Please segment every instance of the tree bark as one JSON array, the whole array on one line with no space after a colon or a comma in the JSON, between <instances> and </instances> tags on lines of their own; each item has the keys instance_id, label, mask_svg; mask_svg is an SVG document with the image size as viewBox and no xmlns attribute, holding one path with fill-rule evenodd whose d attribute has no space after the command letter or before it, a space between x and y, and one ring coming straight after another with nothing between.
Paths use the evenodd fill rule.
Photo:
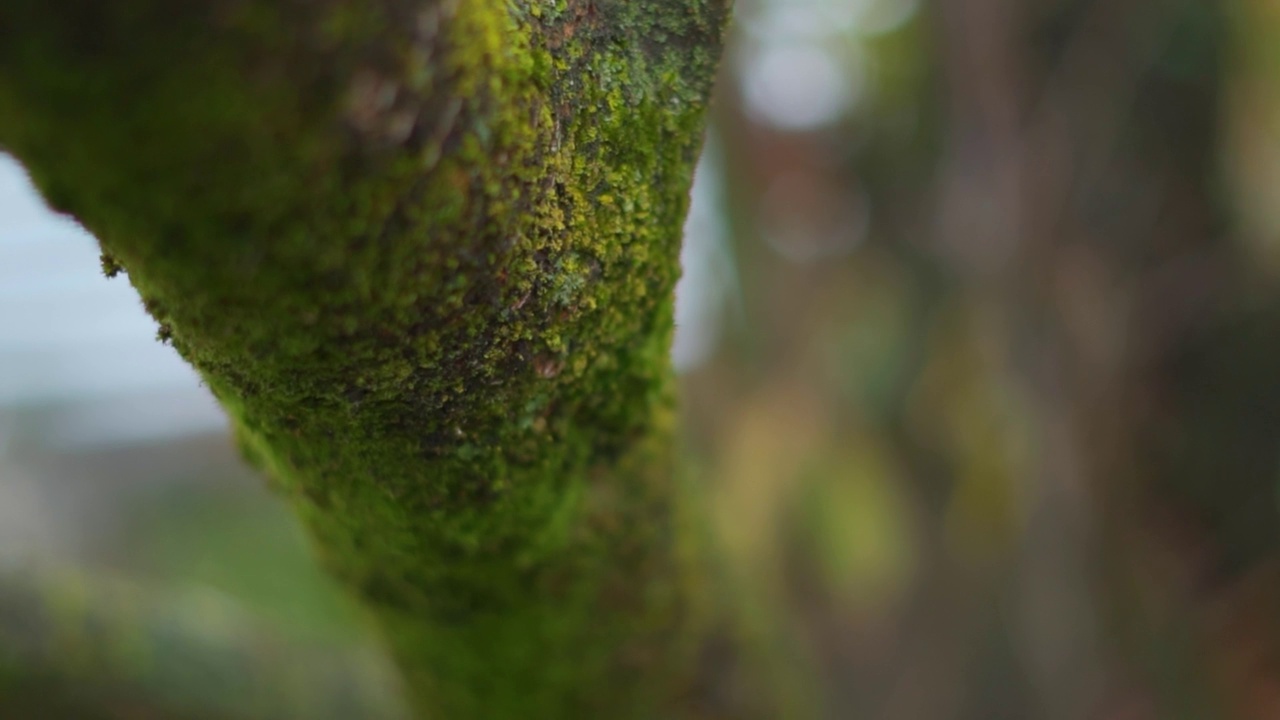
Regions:
<instances>
[{"instance_id":1,"label":"tree bark","mask_svg":"<svg viewBox=\"0 0 1280 720\"><path fill-rule=\"evenodd\" d=\"M422 716L461 718L645 716L680 694L688 681L700 602L694 557L672 466L672 384L668 358L681 223L729 0L589 0L165 1L15 0L0 8L0 144L23 162L51 205L80 219L101 241L108 276L123 269L160 325L159 335L194 365L228 412L245 454L271 477L303 517L325 566L358 595L387 638Z\"/></svg>"}]
</instances>

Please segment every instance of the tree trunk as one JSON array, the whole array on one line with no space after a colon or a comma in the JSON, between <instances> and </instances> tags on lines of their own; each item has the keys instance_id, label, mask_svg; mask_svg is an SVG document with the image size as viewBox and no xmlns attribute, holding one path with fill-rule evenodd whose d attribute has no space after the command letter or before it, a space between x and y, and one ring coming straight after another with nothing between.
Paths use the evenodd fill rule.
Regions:
<instances>
[{"instance_id":1,"label":"tree trunk","mask_svg":"<svg viewBox=\"0 0 1280 720\"><path fill-rule=\"evenodd\" d=\"M519 0L122 2L13 0L0 9L0 144L24 162L49 203L83 222L101 241L107 275L125 270L168 341L197 369L228 412L245 453L273 479L304 519L325 566L358 595L389 641L423 717L644 717L688 688L700 606L695 557L672 469L672 385L668 356L680 231L728 0Z\"/></svg>"}]
</instances>

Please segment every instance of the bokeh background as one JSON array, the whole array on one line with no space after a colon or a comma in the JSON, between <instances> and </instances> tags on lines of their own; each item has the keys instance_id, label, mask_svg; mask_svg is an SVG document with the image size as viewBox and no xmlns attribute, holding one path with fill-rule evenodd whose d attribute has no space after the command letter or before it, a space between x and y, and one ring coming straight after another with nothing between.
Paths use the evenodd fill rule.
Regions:
<instances>
[{"instance_id":1,"label":"bokeh background","mask_svg":"<svg viewBox=\"0 0 1280 720\"><path fill-rule=\"evenodd\" d=\"M678 300L675 361L682 378L688 463L702 488L740 616L746 666L779 690L772 717L906 720L1280 718L1280 40L1280 5L1266 0L741 0L693 193ZM0 637L0 662L46 668L45 685L8 688L8 707L28 713L71 685L105 695L119 716L398 717L393 677L360 632L356 612L315 568L288 511L237 459L216 406L155 330L124 280L103 280L92 237L44 209L15 162L0 159ZM134 642L136 654L176 658L159 666L80 650L161 608L165 624ZM291 683L266 685L254 668L292 668ZM136 687L165 698L165 715L132 697ZM191 646L213 648L198 665L178 659Z\"/></svg>"}]
</instances>

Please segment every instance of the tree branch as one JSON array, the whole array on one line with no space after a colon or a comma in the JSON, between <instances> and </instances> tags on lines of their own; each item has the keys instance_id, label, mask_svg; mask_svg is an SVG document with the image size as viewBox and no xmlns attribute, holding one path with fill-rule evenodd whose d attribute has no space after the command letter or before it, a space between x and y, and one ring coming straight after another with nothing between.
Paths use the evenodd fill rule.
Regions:
<instances>
[{"instance_id":1,"label":"tree branch","mask_svg":"<svg viewBox=\"0 0 1280 720\"><path fill-rule=\"evenodd\" d=\"M229 413L245 451L294 500L327 567L358 593L388 636L423 713L455 718L643 715L684 680L694 598L671 471L671 388L668 358L680 230L728 0L316 1L219 0L122 2L17 0L0 9L0 142L23 161L50 203L80 219L100 240L109 266L123 266L169 342L198 369Z\"/></svg>"}]
</instances>

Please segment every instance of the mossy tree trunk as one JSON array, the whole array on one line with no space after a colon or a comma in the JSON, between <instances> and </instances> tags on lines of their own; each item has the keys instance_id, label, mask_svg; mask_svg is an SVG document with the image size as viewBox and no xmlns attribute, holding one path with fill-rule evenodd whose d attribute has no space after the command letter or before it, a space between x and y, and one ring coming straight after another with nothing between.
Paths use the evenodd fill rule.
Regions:
<instances>
[{"instance_id":1,"label":"mossy tree trunk","mask_svg":"<svg viewBox=\"0 0 1280 720\"><path fill-rule=\"evenodd\" d=\"M423 717L615 717L659 713L689 682L699 596L672 466L670 340L680 230L728 0L127 0L8 0L0 10L0 145L23 161L51 205L76 217L100 238L108 275L124 269L171 345L196 367L228 412L246 454L278 484L307 524L325 565L360 597L388 639Z\"/></svg>"}]
</instances>

